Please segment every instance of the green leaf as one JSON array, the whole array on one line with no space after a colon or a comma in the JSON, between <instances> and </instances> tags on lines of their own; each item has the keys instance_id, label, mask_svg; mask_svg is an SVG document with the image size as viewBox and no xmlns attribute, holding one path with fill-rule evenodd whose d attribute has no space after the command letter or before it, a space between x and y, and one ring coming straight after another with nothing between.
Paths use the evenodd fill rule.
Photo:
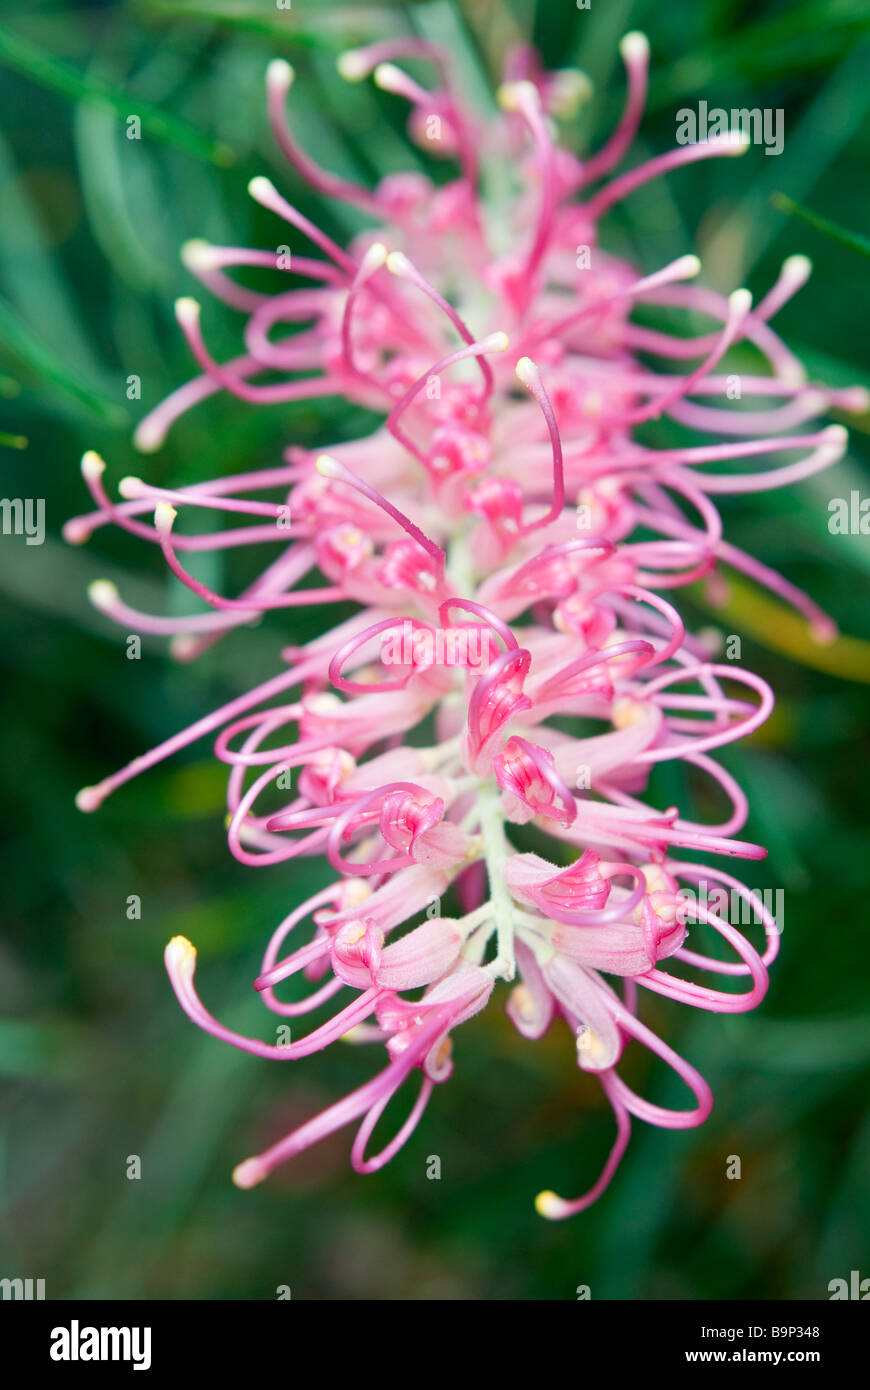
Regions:
<instances>
[{"instance_id":1,"label":"green leaf","mask_svg":"<svg viewBox=\"0 0 870 1390\"><path fill-rule=\"evenodd\" d=\"M99 389L80 376L21 320L14 313L7 304L0 300L0 350L5 348L22 365L28 369L41 381L55 388L58 393L107 425L120 426L126 422L126 412Z\"/></svg>"},{"instance_id":2,"label":"green leaf","mask_svg":"<svg viewBox=\"0 0 870 1390\"><path fill-rule=\"evenodd\" d=\"M769 598L755 586L732 572L728 577L729 596L723 604L717 605L715 612L733 625L735 630L748 633L772 650L777 651L806 666L851 681L870 683L870 642L842 634L831 643L823 644L811 638L806 620L777 601ZM693 595L702 605L707 606L703 594L697 592Z\"/></svg>"},{"instance_id":3,"label":"green leaf","mask_svg":"<svg viewBox=\"0 0 870 1390\"><path fill-rule=\"evenodd\" d=\"M842 245L870 259L870 239L841 227L830 220L804 207L786 195L776 191L771 198L771 202L779 211L797 217L823 234L829 236Z\"/></svg>"},{"instance_id":4,"label":"green leaf","mask_svg":"<svg viewBox=\"0 0 870 1390\"><path fill-rule=\"evenodd\" d=\"M120 116L136 115L141 119L142 129L149 136L214 164L225 166L234 162L234 152L227 145L214 141L195 128L149 103L89 73L82 74L61 61L50 53L4 29L0 29L0 61L41 85L76 101L86 101L112 110Z\"/></svg>"},{"instance_id":5,"label":"green leaf","mask_svg":"<svg viewBox=\"0 0 870 1390\"><path fill-rule=\"evenodd\" d=\"M275 8L271 13L243 0L212 0L208 3L187 3L183 0L141 0L140 8L147 17L155 20L190 21L234 28L291 44L295 47L336 51L366 38L381 38L386 29L395 24L396 10L409 0L382 0L379 5L353 5L309 4L307 12Z\"/></svg>"}]
</instances>

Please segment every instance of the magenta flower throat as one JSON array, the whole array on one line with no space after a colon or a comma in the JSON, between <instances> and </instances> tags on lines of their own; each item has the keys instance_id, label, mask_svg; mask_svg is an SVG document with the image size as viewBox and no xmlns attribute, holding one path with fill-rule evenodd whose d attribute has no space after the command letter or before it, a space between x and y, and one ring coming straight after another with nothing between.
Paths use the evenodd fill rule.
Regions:
<instances>
[{"instance_id":1,"label":"magenta flower throat","mask_svg":"<svg viewBox=\"0 0 870 1390\"><path fill-rule=\"evenodd\" d=\"M176 315L200 370L140 423L137 444L156 450L178 416L220 390L252 405L323 398L359 404L385 417L375 433L317 455L292 445L276 466L171 490L128 477L110 499L98 455L86 454L82 470L97 509L66 524L67 539L78 543L109 523L161 548L170 571L206 605L197 617L161 617L134 611L107 580L90 587L95 606L130 630L170 636L175 657L190 661L231 631L273 611L352 600L358 612L303 646L282 650L277 674L77 796L87 812L130 779L205 735L227 768L228 845L238 862L256 868L321 855L335 870L332 884L291 910L270 939L254 986L271 1012L288 1021L336 1004L281 1045L226 1029L198 997L195 947L179 936L166 946L165 965L181 1007L202 1030L257 1056L293 1063L341 1038L372 1045L380 1058L369 1081L234 1171L244 1189L330 1132L356 1125L350 1160L360 1174L376 1171L400 1150L452 1068L452 1032L499 995L516 1030L532 1041L555 1024L572 1036L579 1068L596 1074L616 1117L616 1140L599 1180L575 1201L541 1192L537 1210L558 1219L588 1207L610 1182L628 1142L632 1117L674 1130L702 1124L713 1105L707 1081L639 1018L643 990L714 1013L751 1010L763 999L780 938L772 913L720 861L764 858L764 848L738 838L749 811L744 791L712 754L761 726L774 705L768 684L687 632L669 592L733 566L799 610L820 642L835 635L832 621L786 579L725 541L714 495L756 492L796 482L839 460L847 442L843 426L808 427L819 411L863 409L865 393L813 385L769 322L810 273L806 258L793 256L759 304L742 288L728 298L692 284L701 264L688 255L647 276L599 248L601 215L646 182L697 159L741 154L745 138L719 135L616 174L637 129L647 90L648 43L636 32L622 41L628 92L621 121L605 146L583 162L556 142L556 119L582 91L580 74L542 72L531 51L513 52L498 97L504 116L483 127L454 90L443 51L423 41L394 40L342 55L341 76L374 82L408 101L410 139L458 163L459 176L437 187L420 173L390 174L371 192L324 171L296 143L285 111L294 71L282 60L269 65L266 94L275 137L291 165L316 191L362 208L373 226L341 248L261 177L249 192L293 231L293 255L188 242L184 261L206 288L244 316L244 352L221 364L208 351L194 299L179 300ZM708 826L646 799L653 767L676 758L710 781L725 818ZM190 553L239 546L267 546L259 576L235 597L211 591L187 569ZM624 1049L647 1047L686 1083L686 1108L667 1110L640 1097L619 1074ZM765 359L767 371L740 379L742 396L773 400L763 408L731 407L721 359L743 340ZM638 304L696 311L712 325L703 337L675 337L632 321ZM663 416L720 441L661 450L637 443L634 428ZM763 926L756 946L695 890L714 882L750 906ZM228 271L251 265L291 270L305 284L271 296L242 287ZM383 1111L408 1080L407 1118L388 1143L373 1138ZM687 929L718 933L729 948L723 961L685 946ZM395 64L421 58L436 76L430 91ZM215 531L184 533L189 508L214 513ZM279 985L299 972L308 983L303 1001L282 1001ZM542 850L519 852L516 827L526 826ZM764 468L764 456L786 452L793 460ZM448 890L462 915L441 915Z\"/></svg>"}]
</instances>

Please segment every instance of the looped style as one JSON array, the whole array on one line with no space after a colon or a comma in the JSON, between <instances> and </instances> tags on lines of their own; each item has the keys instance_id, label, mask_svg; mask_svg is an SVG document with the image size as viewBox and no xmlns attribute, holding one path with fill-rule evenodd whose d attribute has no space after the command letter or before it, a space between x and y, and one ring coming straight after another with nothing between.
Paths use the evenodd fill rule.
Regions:
<instances>
[{"instance_id":1,"label":"looped style","mask_svg":"<svg viewBox=\"0 0 870 1390\"><path fill-rule=\"evenodd\" d=\"M614 1177L635 1119L674 1130L702 1124L713 1102L708 1083L637 1016L645 991L709 1013L741 1013L763 1000L782 927L760 894L709 860L764 858L764 847L740 838L750 807L738 780L710 754L760 728L774 705L768 684L742 666L717 663L707 633L688 633L672 595L705 577L715 603L726 566L766 588L808 620L807 641L832 639L835 625L793 582L725 540L715 498L795 484L838 462L848 442L842 425L808 425L819 413L867 409L866 391L811 383L770 322L810 274L805 257L789 257L773 287L755 304L743 288L726 298L698 283L700 261L687 254L648 274L604 250L599 219L650 181L696 161L742 154L746 140L726 135L655 156L619 174L645 107L650 51L641 33L620 43L626 74L625 108L609 141L582 159L559 143L559 121L589 91L580 72L547 73L531 49L512 48L498 95L502 115L483 126L468 109L444 48L413 36L389 39L340 55L340 77L373 83L407 103L409 138L447 165L437 184L420 171L387 174L373 189L322 168L295 135L293 67L276 58L266 78L269 123L292 172L319 195L352 205L366 227L341 247L262 176L249 192L294 242L289 265L273 251L189 242L182 253L187 270L242 318L239 355L219 363L206 344L196 300L181 298L175 313L199 371L140 422L135 441L145 453L158 449L179 416L224 391L250 406L321 399L378 415L375 431L316 454L294 443L270 466L175 488L128 476L110 496L103 460L89 450L81 466L94 509L66 523L65 539L79 545L106 524L157 548L199 609L189 616L139 614L107 580L91 585L91 600L110 619L171 639L171 654L187 662L254 620L274 624L279 671L77 796L88 812L134 777L206 736L227 772L227 838L233 856L253 869L315 855L334 880L284 917L267 945L254 988L272 1014L293 1020L334 1006L302 1036L277 1045L227 1029L204 1005L194 984L196 949L180 936L168 943L164 962L182 1009L208 1034L260 1057L292 1062L340 1039L385 1049L386 1064L367 1082L234 1171L244 1189L338 1128L357 1125L350 1163L371 1174L399 1153L452 1068L452 1035L508 981L507 1017L527 1039L561 1026L586 1082L599 1081L615 1115L616 1138L601 1175L579 1199L539 1194L540 1214L557 1220L588 1208ZM653 802L649 776L659 762L677 762L726 805L717 824ZM673 1111L644 1100L620 1075L623 1052L643 1047L677 1074L691 1099ZM240 549L261 559L239 593L219 592L200 581L189 554ZM683 338L632 320L651 305L702 316L706 331ZM745 340L766 365L742 377L741 409L729 408L729 353ZM283 649L279 627L298 606L323 610L317 637ZM380 1147L373 1133L413 1070L407 1117ZM252 291L234 278L244 268L295 275L294 287ZM485 207L491 166L513 183L513 201ZM675 425L702 431L708 442L664 445ZM722 938L725 959L695 949L694 933ZM738 926L748 908L762 930L753 944ZM590 264L578 265L577 244L591 248Z\"/></svg>"}]
</instances>

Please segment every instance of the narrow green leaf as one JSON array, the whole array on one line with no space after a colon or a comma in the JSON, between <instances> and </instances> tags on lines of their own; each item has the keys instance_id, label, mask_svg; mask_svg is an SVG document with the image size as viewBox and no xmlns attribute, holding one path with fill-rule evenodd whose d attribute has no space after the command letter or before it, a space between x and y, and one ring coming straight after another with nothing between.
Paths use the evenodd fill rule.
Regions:
<instances>
[{"instance_id":1,"label":"narrow green leaf","mask_svg":"<svg viewBox=\"0 0 870 1390\"><path fill-rule=\"evenodd\" d=\"M777 651L806 666L851 681L870 683L870 642L842 634L829 644L821 644L810 637L806 620L777 601L770 599L754 585L731 572L728 577L729 598L715 609L716 614L727 619L733 626L732 630L747 632L772 650ZM695 597L702 605L707 606L703 595L696 592Z\"/></svg>"},{"instance_id":2,"label":"narrow green leaf","mask_svg":"<svg viewBox=\"0 0 870 1390\"><path fill-rule=\"evenodd\" d=\"M272 14L244 0L224 0L218 3L187 3L183 0L140 0L140 8L149 19L184 20L234 28L289 43L298 48L318 49L336 51L363 37L382 37L385 30L395 22L396 10L409 0L383 0L373 5L341 5L313 6L305 12L276 7ZM424 0L412 0L414 4Z\"/></svg>"},{"instance_id":3,"label":"narrow green leaf","mask_svg":"<svg viewBox=\"0 0 870 1390\"><path fill-rule=\"evenodd\" d=\"M5 349L22 365L31 371L41 382L50 384L65 398L84 408L89 415L110 426L120 426L126 422L126 413L121 406L80 376L22 321L14 313L7 304L0 300L0 350Z\"/></svg>"},{"instance_id":4,"label":"narrow green leaf","mask_svg":"<svg viewBox=\"0 0 870 1390\"><path fill-rule=\"evenodd\" d=\"M58 59L50 53L4 29L0 29L0 61L13 68L37 83L76 101L86 101L112 110L122 117L134 115L140 118L143 131L150 136L199 158L221 166L231 165L236 155L227 145L212 140L195 128L155 106L100 79L90 73L82 74Z\"/></svg>"},{"instance_id":5,"label":"narrow green leaf","mask_svg":"<svg viewBox=\"0 0 870 1390\"><path fill-rule=\"evenodd\" d=\"M870 259L870 239L841 227L830 220L804 207L786 195L776 191L771 198L771 202L779 211L797 217L823 234L829 236L842 245Z\"/></svg>"}]
</instances>

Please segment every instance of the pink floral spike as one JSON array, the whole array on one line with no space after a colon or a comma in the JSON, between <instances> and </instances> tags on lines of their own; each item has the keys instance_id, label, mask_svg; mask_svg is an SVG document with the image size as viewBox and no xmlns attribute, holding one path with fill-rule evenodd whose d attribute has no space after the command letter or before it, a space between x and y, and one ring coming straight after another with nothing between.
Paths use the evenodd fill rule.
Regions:
<instances>
[{"instance_id":1,"label":"pink floral spike","mask_svg":"<svg viewBox=\"0 0 870 1390\"><path fill-rule=\"evenodd\" d=\"M338 1128L358 1124L350 1158L357 1172L375 1172L410 1138L435 1088L450 1076L452 1032L487 1004L498 980L512 982L505 1009L520 1034L534 1040L559 1020L573 1036L578 1068L598 1076L616 1118L617 1137L600 1178L576 1201L541 1192L537 1210L555 1220L585 1209L610 1182L628 1142L632 1117L675 1130L702 1124L713 1103L706 1081L638 1018L639 987L701 1010L726 1013L753 1009L765 995L779 927L759 897L709 859L764 857L764 848L739 837L750 809L739 783L710 755L759 728L774 706L768 684L742 667L715 663L665 593L734 566L806 615L809 640L831 640L835 627L805 593L725 540L714 496L793 484L837 462L847 446L843 427L808 424L827 409L864 410L867 393L812 384L769 322L810 274L805 257L789 257L777 282L756 305L742 288L727 298L693 284L701 264L687 255L648 275L600 249L599 218L643 184L694 160L742 153L739 135L684 147L617 174L642 118L650 54L641 33L621 42L628 83L624 114L605 147L582 162L556 142L554 119L589 93L582 74L546 73L528 48L510 52L496 122L481 128L452 83L448 53L420 39L394 39L342 55L338 70L347 81L372 80L409 103L409 138L456 164L458 175L439 188L418 173L391 174L369 190L321 168L295 138L290 65L276 60L267 69L267 107L277 142L294 172L319 193L355 204L373 225L341 248L262 177L249 190L298 240L289 268L270 252L188 242L184 262L205 287L243 315L243 352L221 364L210 354L194 299L178 301L178 320L200 372L142 420L136 438L143 451L157 449L179 415L223 390L252 405L333 396L381 413L380 428L317 457L294 445L269 468L175 489L126 477L111 498L97 454L81 462L94 510L66 524L72 544L110 523L161 549L171 571L203 604L190 619L137 613L107 580L91 585L92 602L119 623L171 637L173 654L185 661L271 610L352 601L358 613L284 653L279 672L77 796L87 812L137 774L206 735L227 769L229 851L252 868L317 855L335 870L333 883L285 916L266 947L254 988L274 1015L296 1018L340 1002L284 1047L232 1032L210 1013L194 985L196 949L180 936L168 943L165 967L182 1008L199 1027L234 1047L290 1063L343 1037L386 1049L386 1064L366 1084L234 1171L242 1189ZM724 793L722 820L706 826L646 800L652 766L678 759ZM257 576L237 595L211 591L187 568L188 551L266 546ZM645 1046L686 1083L687 1104L666 1110L636 1095L619 1073L624 1050ZM711 320L710 332L688 340L636 326L630 313L644 302L691 309ZM722 359L740 339L752 343L770 370L742 378L743 393L775 404L731 411ZM632 439L633 426L663 416L721 438L699 445L655 450ZM420 1082L407 1120L373 1157L366 1151L386 1105L414 1071ZM238 286L232 270L249 265L289 269L307 285L267 295ZM495 160L517 174L514 206L493 217L478 177ZM732 893L756 914L765 939L753 946L720 905ZM684 944L699 923L721 937L731 954L722 962ZM550 837L548 854L520 852L517 826ZM185 532L189 508L213 512L214 530ZM299 974L310 987L289 1001L278 997L283 981ZM422 59L434 87L423 86L399 65ZM454 889L460 915L446 917L438 902ZM738 981L733 990L704 982L709 974ZM408 738L426 720L430 739Z\"/></svg>"}]
</instances>

